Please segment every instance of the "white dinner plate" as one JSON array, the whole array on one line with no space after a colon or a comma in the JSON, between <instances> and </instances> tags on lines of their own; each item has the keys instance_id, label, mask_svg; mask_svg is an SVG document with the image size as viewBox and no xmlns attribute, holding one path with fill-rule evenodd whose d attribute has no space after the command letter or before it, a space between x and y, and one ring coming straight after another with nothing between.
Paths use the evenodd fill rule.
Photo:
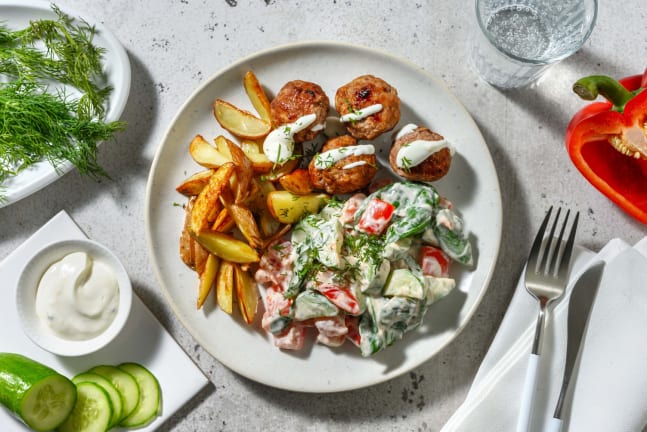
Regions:
<instances>
[{"instance_id":1,"label":"white dinner plate","mask_svg":"<svg viewBox=\"0 0 647 432\"><path fill-rule=\"evenodd\" d=\"M59 6L60 10L69 16L77 19L80 18L96 28L97 32L93 41L95 45L106 49L103 60L108 85L114 87L108 102L105 121L109 122L119 120L127 101L130 89L131 73L129 60L125 50L115 36L103 25L90 17L78 13L66 7ZM57 171L47 160L33 165L23 170L16 175L5 180L0 186L0 195L4 195L4 199L0 201L0 208L6 206L24 198L50 184L64 174L70 171L74 166L66 161L60 164ZM49 19L57 18L48 1L30 0L16 0L12 1L0 0L0 21L10 29L15 30L24 28L28 25L30 20ZM68 90L68 94L73 95L74 91Z\"/></svg>"},{"instance_id":2,"label":"white dinner plate","mask_svg":"<svg viewBox=\"0 0 647 432\"><path fill-rule=\"evenodd\" d=\"M146 200L146 230L150 256L164 295L177 316L201 346L222 363L239 374L273 387L303 392L329 392L356 389L385 381L408 371L429 359L451 341L469 320L486 291L499 250L502 217L500 190L491 156L480 132L469 114L441 81L412 64L382 52L361 47L331 42L306 42L271 49L240 60L216 74L199 87L179 110L156 154L149 177ZM427 126L445 136L457 149L449 174L436 184L439 191L450 199L463 217L476 253L476 266L470 270L454 264L452 275L457 278L457 288L446 298L431 306L421 327L409 333L393 346L369 358L362 358L358 349L348 342L343 347L335 349L313 343L314 337L310 338L301 352L281 351L274 346L270 337L260 329L260 316L253 327L245 325L236 311L233 318L215 307L213 297L209 297L203 310L196 310L198 278L179 258L179 237L183 226L185 198L174 190L190 174L201 170L188 153L189 142L197 133L209 140L224 132L212 115L212 103L218 97L253 112L242 85L243 74L251 69L272 96L289 80L299 79L319 83L332 101L337 88L358 76L369 73L383 78L397 89L402 102L402 116L398 128L409 122ZM387 136L375 146L384 150L377 156L383 164L388 155Z\"/></svg>"}]
</instances>

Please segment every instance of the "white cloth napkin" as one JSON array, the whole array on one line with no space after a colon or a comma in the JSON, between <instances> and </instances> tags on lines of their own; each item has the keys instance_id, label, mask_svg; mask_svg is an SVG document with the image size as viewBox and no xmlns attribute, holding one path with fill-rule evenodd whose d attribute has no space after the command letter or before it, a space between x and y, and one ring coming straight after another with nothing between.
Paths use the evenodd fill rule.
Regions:
<instances>
[{"instance_id":1,"label":"white cloth napkin","mask_svg":"<svg viewBox=\"0 0 647 432\"><path fill-rule=\"evenodd\" d=\"M647 237L632 247L621 240L613 239L597 254L582 249L578 250L572 266L571 277L565 296L553 309L549 319L539 366L538 385L533 408L531 431L542 431L552 416L561 386L566 348L568 299L575 281L589 266L601 260L606 262L589 321L578 364L572 376L569 398L564 415L564 431L609 432L639 432L647 423L647 293ZM441 432L514 432L538 308L537 303L525 290L522 276L498 332L477 374L465 401L443 428Z\"/></svg>"}]
</instances>

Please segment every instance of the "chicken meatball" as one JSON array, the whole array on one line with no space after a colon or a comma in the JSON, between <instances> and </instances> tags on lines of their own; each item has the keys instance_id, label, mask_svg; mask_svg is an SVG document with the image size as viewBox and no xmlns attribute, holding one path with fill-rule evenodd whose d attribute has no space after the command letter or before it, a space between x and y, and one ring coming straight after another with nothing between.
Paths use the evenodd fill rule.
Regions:
<instances>
[{"instance_id":1,"label":"chicken meatball","mask_svg":"<svg viewBox=\"0 0 647 432\"><path fill-rule=\"evenodd\" d=\"M417 127L413 125L407 125L395 140L391 149L389 157L390 164L395 173L408 180L415 181L435 181L446 175L449 170L454 150L450 143L446 141L443 136L425 127Z\"/></svg>"},{"instance_id":2,"label":"chicken meatball","mask_svg":"<svg viewBox=\"0 0 647 432\"><path fill-rule=\"evenodd\" d=\"M325 143L320 152L310 161L308 169L311 182L318 189L322 189L331 194L343 194L353 192L365 188L370 182L377 172L377 161L372 144L357 145L357 140L351 136L345 135L330 139Z\"/></svg>"},{"instance_id":3,"label":"chicken meatball","mask_svg":"<svg viewBox=\"0 0 647 432\"><path fill-rule=\"evenodd\" d=\"M323 130L326 118L330 107L330 103L328 98L321 87L314 83L298 80L294 80L285 84L270 104L270 110L272 126L276 128L280 126L295 122L301 117L311 114L316 114L316 119L310 126L294 135L294 142L300 143L314 139L317 134Z\"/></svg>"},{"instance_id":4,"label":"chicken meatball","mask_svg":"<svg viewBox=\"0 0 647 432\"><path fill-rule=\"evenodd\" d=\"M349 134L358 139L371 140L395 127L400 118L400 101L396 89L380 78L370 75L364 75L354 79L337 90L335 98L335 107L341 116L356 114L360 117L345 122ZM367 115L366 108L373 107L378 104L383 107L378 111Z\"/></svg>"}]
</instances>

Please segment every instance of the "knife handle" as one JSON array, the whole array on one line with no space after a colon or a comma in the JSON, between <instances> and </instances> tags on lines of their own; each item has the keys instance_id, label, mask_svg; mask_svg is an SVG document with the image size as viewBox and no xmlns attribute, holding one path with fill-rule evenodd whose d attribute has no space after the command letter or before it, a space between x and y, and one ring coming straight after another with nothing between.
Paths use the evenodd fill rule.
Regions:
<instances>
[{"instance_id":1,"label":"knife handle","mask_svg":"<svg viewBox=\"0 0 647 432\"><path fill-rule=\"evenodd\" d=\"M560 432L562 429L562 420L554 417L550 419L548 424L545 429L545 432Z\"/></svg>"},{"instance_id":2,"label":"knife handle","mask_svg":"<svg viewBox=\"0 0 647 432\"><path fill-rule=\"evenodd\" d=\"M529 428L534 397L537 381L537 376L539 361L539 355L537 354L531 353L529 359L524 384L516 430L518 432L527 432Z\"/></svg>"}]
</instances>

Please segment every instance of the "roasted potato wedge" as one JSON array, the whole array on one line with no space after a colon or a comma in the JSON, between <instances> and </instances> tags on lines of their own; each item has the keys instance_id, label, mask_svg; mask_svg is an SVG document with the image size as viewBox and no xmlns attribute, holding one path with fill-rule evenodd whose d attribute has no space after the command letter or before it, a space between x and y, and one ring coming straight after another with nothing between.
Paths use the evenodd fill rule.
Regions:
<instances>
[{"instance_id":1,"label":"roasted potato wedge","mask_svg":"<svg viewBox=\"0 0 647 432\"><path fill-rule=\"evenodd\" d=\"M271 127L270 123L259 118L248 111L239 108L228 102L218 98L213 105L213 109L215 117L219 124L234 135L241 138L254 139L259 139L265 137L271 131Z\"/></svg>"},{"instance_id":2,"label":"roasted potato wedge","mask_svg":"<svg viewBox=\"0 0 647 432\"><path fill-rule=\"evenodd\" d=\"M256 250L244 241L239 240L228 234L218 232L204 231L200 233L190 232L190 234L210 252L224 260L239 263L249 263L258 262L260 258Z\"/></svg>"},{"instance_id":3,"label":"roasted potato wedge","mask_svg":"<svg viewBox=\"0 0 647 432\"><path fill-rule=\"evenodd\" d=\"M231 230L235 227L235 221L231 216L226 208L222 208L222 209L216 218L211 228L212 231L219 232L227 232Z\"/></svg>"},{"instance_id":4,"label":"roasted potato wedge","mask_svg":"<svg viewBox=\"0 0 647 432\"><path fill-rule=\"evenodd\" d=\"M218 306L225 312L232 315L233 309L233 297L235 280L234 271L234 264L228 261L222 260L219 267L216 278L216 298Z\"/></svg>"},{"instance_id":5,"label":"roasted potato wedge","mask_svg":"<svg viewBox=\"0 0 647 432\"><path fill-rule=\"evenodd\" d=\"M243 84L244 88L253 106L258 113L262 120L271 123L270 106L270 102L267 96L254 73L250 70L244 75Z\"/></svg>"},{"instance_id":6,"label":"roasted potato wedge","mask_svg":"<svg viewBox=\"0 0 647 432\"><path fill-rule=\"evenodd\" d=\"M212 169L208 169L196 173L192 175L181 183L180 185L176 187L176 191L184 195L189 197L198 195L204 187L208 184L209 180L212 175L214 171Z\"/></svg>"},{"instance_id":7,"label":"roasted potato wedge","mask_svg":"<svg viewBox=\"0 0 647 432\"><path fill-rule=\"evenodd\" d=\"M200 309L203 305L207 297L213 288L216 278L220 261L217 257L209 253L203 270L199 275L199 280L200 278L197 302L197 309Z\"/></svg>"},{"instance_id":8,"label":"roasted potato wedge","mask_svg":"<svg viewBox=\"0 0 647 432\"><path fill-rule=\"evenodd\" d=\"M236 189L235 200L236 204L242 202L247 196L249 192L250 186L254 173L252 162L245 154L239 146L229 140L225 139L231 157L237 168L237 174L238 184Z\"/></svg>"},{"instance_id":9,"label":"roasted potato wedge","mask_svg":"<svg viewBox=\"0 0 647 432\"><path fill-rule=\"evenodd\" d=\"M325 203L330 197L325 194L296 195L286 190L278 190L269 193L267 199L267 206L272 216L281 223L286 224L291 224L295 223L307 214L316 213L322 208Z\"/></svg>"},{"instance_id":10,"label":"roasted potato wedge","mask_svg":"<svg viewBox=\"0 0 647 432\"><path fill-rule=\"evenodd\" d=\"M307 169L299 168L290 173L286 174L279 178L279 182L283 188L297 195L306 195L313 192L314 188Z\"/></svg>"},{"instance_id":11,"label":"roasted potato wedge","mask_svg":"<svg viewBox=\"0 0 647 432\"><path fill-rule=\"evenodd\" d=\"M194 240L192 243L194 251L195 270L200 276L204 271L205 267L208 260L208 256L211 255L200 243Z\"/></svg>"},{"instance_id":12,"label":"roasted potato wedge","mask_svg":"<svg viewBox=\"0 0 647 432\"><path fill-rule=\"evenodd\" d=\"M247 324L251 324L255 319L258 307L259 299L258 289L254 280L247 271L243 270L239 265L234 266L235 276L236 293L239 307L241 314Z\"/></svg>"},{"instance_id":13,"label":"roasted potato wedge","mask_svg":"<svg viewBox=\"0 0 647 432\"><path fill-rule=\"evenodd\" d=\"M228 162L216 170L209 180L209 182L202 190L195 200L191 213L191 231L196 234L200 234L202 231L207 230L218 214L216 210L221 193L228 186L230 178L236 166L231 162Z\"/></svg>"},{"instance_id":14,"label":"roasted potato wedge","mask_svg":"<svg viewBox=\"0 0 647 432\"><path fill-rule=\"evenodd\" d=\"M199 164L207 168L217 168L231 161L221 153L215 147L205 140L202 136L198 134L194 137L189 146L189 152L193 159Z\"/></svg>"},{"instance_id":15,"label":"roasted potato wedge","mask_svg":"<svg viewBox=\"0 0 647 432\"><path fill-rule=\"evenodd\" d=\"M270 172L274 168L274 163L267 158L262 149L262 145L256 142L248 140L243 140L241 143L241 148L246 155L252 163L253 169L256 174L265 174Z\"/></svg>"},{"instance_id":16,"label":"roasted potato wedge","mask_svg":"<svg viewBox=\"0 0 647 432\"><path fill-rule=\"evenodd\" d=\"M189 199L185 209L185 217L183 229L180 236L180 256L183 262L190 268L195 270L195 251L194 246L195 240L189 233L191 220L192 208L196 198L194 197Z\"/></svg>"}]
</instances>

